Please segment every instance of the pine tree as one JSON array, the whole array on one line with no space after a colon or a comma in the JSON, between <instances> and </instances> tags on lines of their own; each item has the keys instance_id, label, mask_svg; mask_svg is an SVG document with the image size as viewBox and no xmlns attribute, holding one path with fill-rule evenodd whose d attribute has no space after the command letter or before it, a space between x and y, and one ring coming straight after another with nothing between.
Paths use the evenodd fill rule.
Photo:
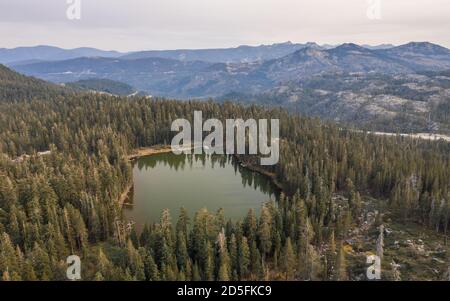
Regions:
<instances>
[{"instance_id":1,"label":"pine tree","mask_svg":"<svg viewBox=\"0 0 450 301\"><path fill-rule=\"evenodd\" d=\"M314 233L313 227L309 218L307 218L305 223L301 230L301 237L298 246L298 254L297 252L298 260L298 270L300 274L302 279L310 279L312 272L312 267L313 261L312 263L311 253L310 249L312 248L312 242L315 234Z\"/></svg>"},{"instance_id":2,"label":"pine tree","mask_svg":"<svg viewBox=\"0 0 450 301\"><path fill-rule=\"evenodd\" d=\"M251 258L250 257L250 250L247 239L245 236L242 239L239 250L238 264L240 279L246 279L249 273L250 263Z\"/></svg>"},{"instance_id":3,"label":"pine tree","mask_svg":"<svg viewBox=\"0 0 450 301\"><path fill-rule=\"evenodd\" d=\"M178 266L181 269L186 270L186 266L189 259L188 250L187 250L185 234L181 231L179 231L177 236L176 245L176 254Z\"/></svg>"},{"instance_id":4,"label":"pine tree","mask_svg":"<svg viewBox=\"0 0 450 301\"><path fill-rule=\"evenodd\" d=\"M261 278L257 278L262 274L264 274L264 273L262 265L262 258L259 249L258 249L255 241L253 241L252 246L250 250L250 260L252 277L258 279L258 280Z\"/></svg>"},{"instance_id":5,"label":"pine tree","mask_svg":"<svg viewBox=\"0 0 450 301\"><path fill-rule=\"evenodd\" d=\"M231 235L229 246L230 267L231 268L232 276L233 274L232 280L237 280L238 264L239 264L238 259L239 261L238 252L238 248L236 236L233 232Z\"/></svg>"},{"instance_id":6,"label":"pine tree","mask_svg":"<svg viewBox=\"0 0 450 301\"><path fill-rule=\"evenodd\" d=\"M336 259L337 261L336 254L336 244L335 239L334 230L330 233L328 248L326 258L326 263L327 269L326 274L329 275L333 275L335 271Z\"/></svg>"},{"instance_id":7,"label":"pine tree","mask_svg":"<svg viewBox=\"0 0 450 301\"><path fill-rule=\"evenodd\" d=\"M189 220L189 216L187 211L183 206L180 210L180 212L178 220L176 225L176 229L177 233L181 233L180 232L184 235L185 240L187 241L188 230Z\"/></svg>"},{"instance_id":8,"label":"pine tree","mask_svg":"<svg viewBox=\"0 0 450 301\"><path fill-rule=\"evenodd\" d=\"M252 209L250 209L244 221L243 228L243 232L244 236L248 238L249 243L253 243L256 237L257 225L257 220Z\"/></svg>"},{"instance_id":9,"label":"pine tree","mask_svg":"<svg viewBox=\"0 0 450 301\"><path fill-rule=\"evenodd\" d=\"M136 280L145 280L144 263L139 253L135 248L131 240L132 239L129 239L127 244L127 248L128 262L127 266L130 270L131 275L133 275Z\"/></svg>"},{"instance_id":10,"label":"pine tree","mask_svg":"<svg viewBox=\"0 0 450 301\"><path fill-rule=\"evenodd\" d=\"M260 244L261 249L261 253L264 259L267 255L269 255L271 249L272 243L272 237L271 233L272 221L270 212L266 205L264 205L261 210L261 216L259 222L258 232L258 236Z\"/></svg>"},{"instance_id":11,"label":"pine tree","mask_svg":"<svg viewBox=\"0 0 450 301\"><path fill-rule=\"evenodd\" d=\"M341 242L339 249L338 247L338 253L336 267L335 278L333 279L340 281L344 281L348 280L347 266L346 264L345 251L343 246Z\"/></svg>"},{"instance_id":12,"label":"pine tree","mask_svg":"<svg viewBox=\"0 0 450 301\"><path fill-rule=\"evenodd\" d=\"M209 281L213 281L214 279L214 271L215 267L214 262L214 256L213 249L210 242L208 241L205 246L205 256L203 264L204 270L204 280Z\"/></svg>"},{"instance_id":13,"label":"pine tree","mask_svg":"<svg viewBox=\"0 0 450 301\"><path fill-rule=\"evenodd\" d=\"M156 265L152 255L151 254L147 254L147 256L145 260L145 267L147 278L150 281L156 281L160 280L160 278L158 269L157 265Z\"/></svg>"},{"instance_id":14,"label":"pine tree","mask_svg":"<svg viewBox=\"0 0 450 301\"><path fill-rule=\"evenodd\" d=\"M106 279L108 280L113 278L114 277L112 269L112 265L111 263L104 252L102 248L100 248L98 252L98 254L97 259L98 257L97 268L98 272L102 279Z\"/></svg>"},{"instance_id":15,"label":"pine tree","mask_svg":"<svg viewBox=\"0 0 450 301\"><path fill-rule=\"evenodd\" d=\"M290 238L287 238L284 248L283 253L283 269L285 274L286 280L294 280L296 261L296 256L294 252Z\"/></svg>"},{"instance_id":16,"label":"pine tree","mask_svg":"<svg viewBox=\"0 0 450 301\"><path fill-rule=\"evenodd\" d=\"M53 275L52 274L50 260L46 251L36 242L32 251L31 257L33 266L34 266L37 277L41 280L47 280L47 281L51 279Z\"/></svg>"},{"instance_id":17,"label":"pine tree","mask_svg":"<svg viewBox=\"0 0 450 301\"><path fill-rule=\"evenodd\" d=\"M218 255L218 275L217 277L219 281L229 281L231 276L231 272L230 259L228 254L226 238L224 229L222 227L222 231L219 234L217 239Z\"/></svg>"},{"instance_id":18,"label":"pine tree","mask_svg":"<svg viewBox=\"0 0 450 301\"><path fill-rule=\"evenodd\" d=\"M0 208L9 208L13 206L16 201L17 197L13 183L10 178L6 175L2 174L0 174Z\"/></svg>"}]
</instances>

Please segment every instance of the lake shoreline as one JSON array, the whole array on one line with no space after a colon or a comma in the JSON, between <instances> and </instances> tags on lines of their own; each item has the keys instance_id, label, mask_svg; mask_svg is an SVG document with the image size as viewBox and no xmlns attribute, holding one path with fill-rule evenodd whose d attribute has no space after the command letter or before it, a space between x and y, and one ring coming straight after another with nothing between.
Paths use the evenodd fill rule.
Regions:
<instances>
[{"instance_id":1,"label":"lake shoreline","mask_svg":"<svg viewBox=\"0 0 450 301\"><path fill-rule=\"evenodd\" d=\"M133 183L131 183L127 185L125 189L121 194L119 197L119 206L122 208L126 202L125 202L128 198L129 194L131 191L133 187Z\"/></svg>"},{"instance_id":2,"label":"lake shoreline","mask_svg":"<svg viewBox=\"0 0 450 301\"><path fill-rule=\"evenodd\" d=\"M153 156L154 155L168 153L172 152L172 149L170 145L154 145L156 146L144 147L138 148L133 150L131 154L127 156L128 161L133 161L140 158L145 157ZM260 174L270 179L272 183L280 192L284 192L284 188L282 184L278 181L275 174L267 171L261 167L250 164L241 159L241 157L237 155L233 155L238 165L246 169ZM125 189L122 193L119 198L120 207L124 206L131 190L132 190L133 186L133 182L128 184Z\"/></svg>"},{"instance_id":3,"label":"lake shoreline","mask_svg":"<svg viewBox=\"0 0 450 301\"><path fill-rule=\"evenodd\" d=\"M136 149L133 150L132 154L128 155L127 158L130 161L143 157L159 154L172 152L172 150L171 146L165 145L154 145L156 146L147 147L143 147Z\"/></svg>"},{"instance_id":4,"label":"lake shoreline","mask_svg":"<svg viewBox=\"0 0 450 301\"><path fill-rule=\"evenodd\" d=\"M170 145L156 145L149 147L144 147L133 150L132 154L127 156L128 160L132 161L140 158L159 154L168 153L172 152L172 149ZM283 191L283 186L276 178L275 174L267 171L260 167L249 164L245 162L237 155L233 155L239 165L247 169L258 173L271 179L274 185L279 189Z\"/></svg>"},{"instance_id":5,"label":"lake shoreline","mask_svg":"<svg viewBox=\"0 0 450 301\"><path fill-rule=\"evenodd\" d=\"M138 148L133 150L131 154L126 156L127 160L131 162L142 157L150 156L164 153L168 153L172 151L171 147L166 145L154 145L156 146ZM134 185L133 179L125 188L120 195L118 199L119 205L122 209L126 203L126 202L132 189Z\"/></svg>"},{"instance_id":6,"label":"lake shoreline","mask_svg":"<svg viewBox=\"0 0 450 301\"><path fill-rule=\"evenodd\" d=\"M236 155L234 155L234 157L239 165L242 167L254 172L256 172L260 174L269 178L274 186L278 188L281 192L285 192L282 184L277 180L276 175L277 174L273 173L267 171L261 167L246 163L240 157Z\"/></svg>"}]
</instances>

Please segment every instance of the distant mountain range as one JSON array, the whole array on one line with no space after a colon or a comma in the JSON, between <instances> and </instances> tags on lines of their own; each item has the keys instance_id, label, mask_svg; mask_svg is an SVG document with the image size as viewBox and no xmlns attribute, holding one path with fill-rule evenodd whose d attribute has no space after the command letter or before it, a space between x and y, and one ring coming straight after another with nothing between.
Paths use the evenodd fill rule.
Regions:
<instances>
[{"instance_id":1,"label":"distant mountain range","mask_svg":"<svg viewBox=\"0 0 450 301\"><path fill-rule=\"evenodd\" d=\"M350 43L327 49L314 43L302 44L286 43L255 47L242 46L237 48L227 49L154 52L139 52L118 57L83 57L66 60L17 64L10 66L22 73L54 82L61 83L94 78L106 79L123 82L149 94L180 98L201 98L216 97L233 92L258 93L274 88L281 83L304 79L321 74L339 72L358 73L408 74L424 71L440 71L450 69L450 50L441 46L426 42L418 43L414 42L396 47L381 46L371 49ZM229 59L233 62L212 62ZM167 57L152 57L158 55Z\"/></svg>"},{"instance_id":2,"label":"distant mountain range","mask_svg":"<svg viewBox=\"0 0 450 301\"><path fill-rule=\"evenodd\" d=\"M250 46L245 45L234 48L213 49L179 50L147 51L136 52L120 57L123 59L135 59L156 58L154 57L186 61L197 61L231 63L250 62L274 59L284 56L306 47L321 47L315 43L298 44L296 43L287 42L285 43L279 43L270 45Z\"/></svg>"},{"instance_id":3,"label":"distant mountain range","mask_svg":"<svg viewBox=\"0 0 450 301\"><path fill-rule=\"evenodd\" d=\"M309 46L318 47L325 49L335 48L335 45L324 45L320 46L315 43L307 43L303 44L288 42L269 45L251 46L244 45L234 48L210 49L191 49L169 50L158 50L131 52L106 51L93 48L86 48L64 49L52 46L43 46L19 47L10 49L0 48L0 63L10 65L19 65L47 61L65 60L82 57L105 57L112 58L119 57L126 59L161 58L173 59L183 61L191 61L198 60L208 62L249 62L273 59L281 57L294 52L298 50ZM393 45L386 44L376 46L364 45L367 49L384 49L394 47Z\"/></svg>"},{"instance_id":4,"label":"distant mountain range","mask_svg":"<svg viewBox=\"0 0 450 301\"><path fill-rule=\"evenodd\" d=\"M450 49L427 42L412 42L401 46L382 45L371 47L348 43L337 46L320 46L314 43L302 44L283 43L270 46L242 47L231 49L142 52L122 55L111 53L114 57L85 56L62 60L35 61L10 64L10 67L21 73L65 85L56 85L34 78L24 76L0 65L0 100L18 101L37 98L41 95L58 95L77 92L102 93L126 96L163 96L183 99L212 97L219 101L229 100L242 103L285 107L291 111L350 124L371 130L410 132L431 132L450 133Z\"/></svg>"},{"instance_id":5,"label":"distant mountain range","mask_svg":"<svg viewBox=\"0 0 450 301\"><path fill-rule=\"evenodd\" d=\"M66 49L50 46L35 46L33 47L21 47L10 49L0 48L0 63L3 64L13 65L30 63L42 61L50 61L65 60L80 57L117 57L125 54L115 51L106 51L93 48L86 48Z\"/></svg>"}]
</instances>

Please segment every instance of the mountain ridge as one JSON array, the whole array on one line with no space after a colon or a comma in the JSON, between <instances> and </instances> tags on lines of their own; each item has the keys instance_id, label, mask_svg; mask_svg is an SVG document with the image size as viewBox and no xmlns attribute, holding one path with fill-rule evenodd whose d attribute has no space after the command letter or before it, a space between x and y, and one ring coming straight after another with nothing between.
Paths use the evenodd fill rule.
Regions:
<instances>
[{"instance_id":1,"label":"mountain ridge","mask_svg":"<svg viewBox=\"0 0 450 301\"><path fill-rule=\"evenodd\" d=\"M157 57L133 59L94 57L85 57L53 62L41 62L14 66L14 69L22 73L54 82L62 83L95 77L123 82L152 95L156 95L181 98L201 98L216 97L232 92L260 92L271 88L282 82L304 79L318 74L334 72L400 74L406 74L424 71L442 71L450 69L450 51L443 47L429 43L411 43L387 49L370 49L351 43L346 43L330 49L325 49L313 43L284 56L264 61L219 63L196 60L191 61Z\"/></svg>"},{"instance_id":2,"label":"mountain ridge","mask_svg":"<svg viewBox=\"0 0 450 301\"><path fill-rule=\"evenodd\" d=\"M9 102L29 100L50 95L57 97L61 95L69 94L73 92L71 89L67 88L35 78L23 75L12 70L4 65L0 64L0 102L5 101Z\"/></svg>"},{"instance_id":3,"label":"mountain ridge","mask_svg":"<svg viewBox=\"0 0 450 301\"><path fill-rule=\"evenodd\" d=\"M0 63L5 64L16 64L24 61L33 60L52 61L63 60L85 56L90 56L117 57L123 55L123 53L111 50L103 50L87 47L82 47L71 49L64 49L59 47L43 45L36 46L31 46L11 48L0 48Z\"/></svg>"},{"instance_id":4,"label":"mountain ridge","mask_svg":"<svg viewBox=\"0 0 450 301\"><path fill-rule=\"evenodd\" d=\"M12 48L0 48L0 63L11 65L22 64L28 61L38 60L43 61L47 60L49 61L62 60L84 56L91 57L99 56L108 57L121 57L125 59L130 59L154 57L170 58L180 60L202 60L212 62L240 62L260 60L265 60L280 57L301 48L313 45L325 49L335 48L338 45L319 45L315 42L295 43L288 41L279 43L256 45L258 46L244 45L232 47L205 49L189 49L155 50L131 51L104 50L91 47L82 47L70 49L48 45L23 46ZM389 44L373 45L362 45L370 49L387 49L395 46ZM214 58L209 58L206 56L214 56Z\"/></svg>"}]
</instances>

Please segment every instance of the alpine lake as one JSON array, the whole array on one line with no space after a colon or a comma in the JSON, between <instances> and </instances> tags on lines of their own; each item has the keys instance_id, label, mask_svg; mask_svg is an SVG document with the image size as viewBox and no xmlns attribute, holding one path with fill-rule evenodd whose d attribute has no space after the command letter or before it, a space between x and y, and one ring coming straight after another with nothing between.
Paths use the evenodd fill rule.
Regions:
<instances>
[{"instance_id":1,"label":"alpine lake","mask_svg":"<svg viewBox=\"0 0 450 301\"><path fill-rule=\"evenodd\" d=\"M177 218L181 208L185 207L191 219L197 211L204 208L211 212L215 212L222 208L226 219L242 220L251 208L258 215L263 204L271 200L276 200L279 196L279 189L275 186L270 178L257 172L251 170L236 162L232 156L222 155L190 155L186 154L178 155L171 153L161 153L149 156L137 158L133 164L133 186L124 205L123 213L126 220L134 222L138 231L146 224L158 223L163 210L168 209L174 222Z\"/></svg>"}]
</instances>

